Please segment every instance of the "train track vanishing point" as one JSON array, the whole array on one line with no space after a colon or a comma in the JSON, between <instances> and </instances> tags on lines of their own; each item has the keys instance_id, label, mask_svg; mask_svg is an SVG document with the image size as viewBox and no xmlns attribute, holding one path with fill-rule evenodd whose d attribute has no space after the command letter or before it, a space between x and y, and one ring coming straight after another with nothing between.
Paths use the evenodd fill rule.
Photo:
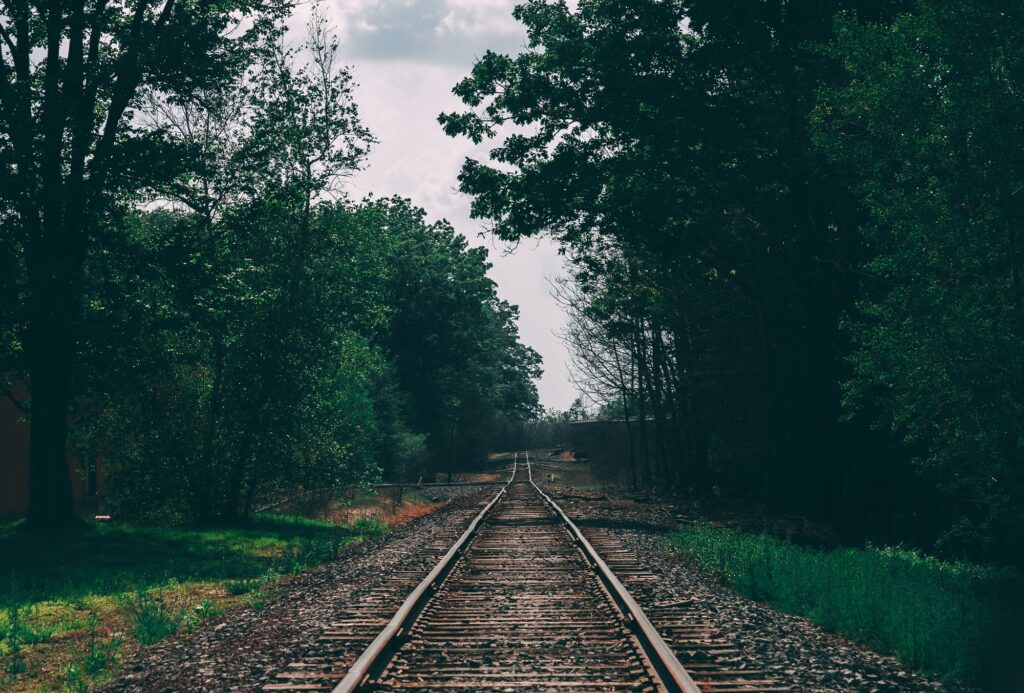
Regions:
<instances>
[{"instance_id":1,"label":"train track vanishing point","mask_svg":"<svg viewBox=\"0 0 1024 693\"><path fill-rule=\"evenodd\" d=\"M379 604L325 631L321 639L335 649L290 666L267 690L334 691L446 690L679 691L683 693L782 690L756 672L714 662L715 655L734 652L716 640L713 629L680 619L678 614L655 607L664 628L672 635L674 652L608 564L635 580L646 579L644 571L633 570L625 553L604 535L592 537L611 557L607 563L588 539L557 504L534 483L528 454L515 455L509 480L386 621ZM336 646L357 641L383 624L383 628L354 661ZM700 678L700 687L674 653L687 647Z\"/></svg>"}]
</instances>

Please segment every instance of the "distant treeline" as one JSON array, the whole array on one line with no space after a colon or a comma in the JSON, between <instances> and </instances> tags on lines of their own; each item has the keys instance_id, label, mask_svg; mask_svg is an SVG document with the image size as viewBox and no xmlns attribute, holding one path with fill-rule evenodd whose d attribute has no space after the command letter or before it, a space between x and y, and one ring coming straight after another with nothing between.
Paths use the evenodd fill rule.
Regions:
<instances>
[{"instance_id":1,"label":"distant treeline","mask_svg":"<svg viewBox=\"0 0 1024 693\"><path fill-rule=\"evenodd\" d=\"M490 423L528 417L536 410L539 356L517 340L516 308L498 299L484 249L473 248L445 222L426 223L424 211L399 198L349 201L341 183L362 166L373 138L360 121L349 71L340 62L337 41L315 8L304 44L289 49L284 39L287 3L226 3L203 10L167 2L162 14L142 3L134 16L119 5L97 11L24 8L12 16L0 13L0 24L18 42L0 54L0 387L25 410L32 426L30 525L58 529L72 519L67 453L100 462L107 473L109 499L118 516L172 521L203 520L247 514L263 499L303 488L322 490L385 476L412 479L482 457ZM66 57L59 48L67 35L72 45ZM239 11L249 13L236 32Z\"/></svg>"},{"instance_id":2,"label":"distant treeline","mask_svg":"<svg viewBox=\"0 0 1024 693\"><path fill-rule=\"evenodd\" d=\"M573 275L560 291L572 317L566 332L580 384L605 413L632 421L632 435L653 442L631 461L637 485L707 492L713 485L837 526L846 539L912 543L948 555L1002 561L1024 557L1024 275L1024 5L966 0L906 1L581 0L575 10L564 3L530 0L515 11L529 31L529 49L515 57L487 52L455 90L469 110L440 117L449 135L495 141L490 163L467 159L460 179L478 217L491 219L496 236L511 241L544 233L556 239L572 261Z\"/></svg>"}]
</instances>

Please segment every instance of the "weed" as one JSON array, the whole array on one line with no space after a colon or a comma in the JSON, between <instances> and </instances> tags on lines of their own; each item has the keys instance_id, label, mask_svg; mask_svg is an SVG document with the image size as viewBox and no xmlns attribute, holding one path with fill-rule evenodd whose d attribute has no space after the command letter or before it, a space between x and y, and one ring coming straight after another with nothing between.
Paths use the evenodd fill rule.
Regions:
<instances>
[{"instance_id":1,"label":"weed","mask_svg":"<svg viewBox=\"0 0 1024 693\"><path fill-rule=\"evenodd\" d=\"M63 670L63 688L70 693L88 693L90 686L90 681L84 672L81 664L76 662L69 665Z\"/></svg>"},{"instance_id":2,"label":"weed","mask_svg":"<svg viewBox=\"0 0 1024 693\"><path fill-rule=\"evenodd\" d=\"M98 635L97 629L99 625L94 616L90 616L89 625L90 631L88 647L88 651L81 661L81 665L86 674L92 676L111 667L116 663L117 653L123 642L123 638L113 635L109 640L103 641Z\"/></svg>"},{"instance_id":3,"label":"weed","mask_svg":"<svg viewBox=\"0 0 1024 693\"><path fill-rule=\"evenodd\" d=\"M188 614L185 619L186 627L189 633L194 633L203 620L223 613L223 611L215 606L213 601L209 599L205 599Z\"/></svg>"},{"instance_id":4,"label":"weed","mask_svg":"<svg viewBox=\"0 0 1024 693\"><path fill-rule=\"evenodd\" d=\"M224 587L228 594L235 596L248 593L259 588L261 584L261 578L249 578L247 579L239 579L229 580L224 583Z\"/></svg>"},{"instance_id":5,"label":"weed","mask_svg":"<svg viewBox=\"0 0 1024 693\"><path fill-rule=\"evenodd\" d=\"M246 597L245 604L254 610L260 611L265 606L266 597L262 590L255 590Z\"/></svg>"},{"instance_id":6,"label":"weed","mask_svg":"<svg viewBox=\"0 0 1024 693\"><path fill-rule=\"evenodd\" d=\"M721 577L742 595L770 602L780 610L808 616L827 629L837 631L891 653L911 667L982 684L999 669L999 660L1008 656L1008 636L1021 618L1024 587L1021 576L1012 570L945 562L904 549L848 548L825 551L800 546L765 535L758 535L704 525L683 527L671 536L672 544Z\"/></svg>"},{"instance_id":7,"label":"weed","mask_svg":"<svg viewBox=\"0 0 1024 693\"><path fill-rule=\"evenodd\" d=\"M376 519L370 518L357 518L352 526L354 532L360 535L368 537L383 535L389 531L388 525Z\"/></svg>"},{"instance_id":8,"label":"weed","mask_svg":"<svg viewBox=\"0 0 1024 693\"><path fill-rule=\"evenodd\" d=\"M10 647L3 666L4 672L13 678L26 671L26 666L23 654L22 654L20 645L16 644Z\"/></svg>"},{"instance_id":9,"label":"weed","mask_svg":"<svg viewBox=\"0 0 1024 693\"><path fill-rule=\"evenodd\" d=\"M3 659L3 671L9 676L13 678L26 671L26 665L23 651L25 646L46 642L51 638L53 632L53 628L39 628L29 625L28 620L32 615L33 609L16 604L6 610L6 622L0 625L0 639L5 647L5 655Z\"/></svg>"},{"instance_id":10,"label":"weed","mask_svg":"<svg viewBox=\"0 0 1024 693\"><path fill-rule=\"evenodd\" d=\"M122 601L124 609L133 625L133 633L140 643L146 645L155 643L176 632L184 617L184 610L173 610L168 607L162 597L139 589L133 594L126 596Z\"/></svg>"},{"instance_id":11,"label":"weed","mask_svg":"<svg viewBox=\"0 0 1024 693\"><path fill-rule=\"evenodd\" d=\"M0 625L0 639L6 642L9 648L14 643L25 645L44 643L50 640L54 632L53 628L34 627L28 623L34 612L33 607L26 607L21 604L16 604L7 609L7 619L5 624Z\"/></svg>"}]
</instances>

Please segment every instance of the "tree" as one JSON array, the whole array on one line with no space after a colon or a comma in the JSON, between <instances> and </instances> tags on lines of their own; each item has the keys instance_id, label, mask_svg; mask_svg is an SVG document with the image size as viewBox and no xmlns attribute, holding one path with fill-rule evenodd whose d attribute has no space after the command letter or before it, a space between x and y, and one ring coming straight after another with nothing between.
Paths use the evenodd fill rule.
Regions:
<instances>
[{"instance_id":1,"label":"tree","mask_svg":"<svg viewBox=\"0 0 1024 693\"><path fill-rule=\"evenodd\" d=\"M37 6L22 0L6 0L0 22L0 116L4 227L7 268L15 276L23 278L16 299L5 299L7 324L17 324L4 342L27 375L31 390L30 525L42 529L60 529L71 520L71 487L66 453L69 409L78 345L86 257L111 243L108 221L117 201L163 171L174 158L159 133L136 126L132 112L146 93L163 92L185 98L202 89L215 90L244 63L253 39L265 30L267 19L285 12L288 3L254 0L210 4L179 0L127 3L60 1Z\"/></svg>"},{"instance_id":2,"label":"tree","mask_svg":"<svg viewBox=\"0 0 1024 693\"><path fill-rule=\"evenodd\" d=\"M865 291L846 324L854 343L852 376L846 384L846 404L854 412L865 412L908 445L924 482L938 485L947 502L940 547L953 554L987 558L1021 555L1024 545L1024 287L1020 222L1024 184L1024 108L1019 95L1024 82L1024 8L979 2L916 2L912 11L890 23L872 23L848 14L839 16L836 37L827 50L846 68L846 83L824 91L816 117L819 144L836 160L856 172L857 192L869 216L861 231L875 253L863 266Z\"/></svg>"},{"instance_id":3,"label":"tree","mask_svg":"<svg viewBox=\"0 0 1024 693\"><path fill-rule=\"evenodd\" d=\"M390 358L399 387L407 394L410 430L425 436L435 463L449 473L480 456L491 419L500 414L516 419L530 418L537 410L537 391L532 381L540 375L540 356L518 342L517 309L498 298L495 284L487 275L486 249L474 248L445 221L427 224L424 211L399 198L366 201L358 213L390 242L389 271L386 278L387 302L391 310L389 328L378 337L378 343Z\"/></svg>"},{"instance_id":4,"label":"tree","mask_svg":"<svg viewBox=\"0 0 1024 693\"><path fill-rule=\"evenodd\" d=\"M811 117L820 88L843 82L841 65L816 47L831 38L835 12L854 5L871 20L889 20L906 2L626 2L622 0L583 0L572 10L568 3L533 0L515 9L529 34L529 49L514 57L487 52L454 91L467 108L439 117L447 134L491 143L488 160L467 159L460 174L460 188L473 197L473 214L492 221L495 234L508 241L545 233L558 241L569 259L589 312L606 338L622 341L636 357L637 421L652 421L652 482L662 487L710 488L712 481L767 502L780 511L834 521L847 539L904 537L928 498L921 492L908 504L908 454L869 428L870 415L843 416L841 384L849 375L849 336L839 328L843 315L854 307L863 285L859 267L872 251L859 231L867 213L852 190L858 173L838 164L813 143Z\"/></svg>"},{"instance_id":5,"label":"tree","mask_svg":"<svg viewBox=\"0 0 1024 693\"><path fill-rule=\"evenodd\" d=\"M283 26L275 26L254 46L256 60L240 74L228 92L214 95L203 104L149 100L149 119L180 147L193 153L196 165L153 189L152 196L169 204L167 211L130 214L119 220L125 247L91 258L87 382L81 382L79 404L88 413L78 425L80 445L103 455L118 479L120 511L138 512L146 492L153 510L166 498L168 514L205 519L249 513L260 494L303 486L331 487L362 476L355 470L369 455L374 424L370 391L379 362L367 341L385 320L376 283L382 271L383 251L372 230L355 224L345 203L325 200L339 195L338 181L359 165L372 138L361 124L351 94L351 76L336 60L337 45L319 12L313 12L305 43L295 50L282 47ZM147 390L159 391L163 397L139 398Z\"/></svg>"}]
</instances>

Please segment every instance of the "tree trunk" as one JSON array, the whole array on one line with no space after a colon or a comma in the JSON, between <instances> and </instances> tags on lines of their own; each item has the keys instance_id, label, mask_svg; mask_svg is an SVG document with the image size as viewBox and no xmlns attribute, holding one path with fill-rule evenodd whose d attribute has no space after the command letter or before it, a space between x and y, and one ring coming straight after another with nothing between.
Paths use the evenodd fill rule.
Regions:
<instances>
[{"instance_id":1,"label":"tree trunk","mask_svg":"<svg viewBox=\"0 0 1024 693\"><path fill-rule=\"evenodd\" d=\"M213 453L215 434L220 419L222 404L224 357L223 339L219 335L215 337L214 378L210 400L207 406L199 465L192 475L192 483L199 482L193 487L196 500L196 517L201 522L207 522L212 518L213 510L214 465Z\"/></svg>"},{"instance_id":2,"label":"tree trunk","mask_svg":"<svg viewBox=\"0 0 1024 693\"><path fill-rule=\"evenodd\" d=\"M616 348L615 355L615 362L619 380L620 390L620 394L623 404L623 412L626 431L630 466L632 490L636 492L638 488L638 480L637 467L634 448L634 438L630 419L631 413L629 402L631 394L629 384L627 384L619 358L618 350ZM632 377L632 362L631 364L631 379Z\"/></svg>"},{"instance_id":3,"label":"tree trunk","mask_svg":"<svg viewBox=\"0 0 1024 693\"><path fill-rule=\"evenodd\" d=\"M659 418L657 424L661 432L659 443L661 450L660 454L662 466L662 486L667 489L673 488L677 476L675 466L678 462L680 453L675 434L678 417L675 422L669 422L666 413L666 406L671 413L675 408L671 390L671 384L663 340L664 333L660 325L654 323L652 335L652 366L654 377L655 394L658 404L655 410ZM685 456L682 461L685 469L686 461Z\"/></svg>"},{"instance_id":4,"label":"tree trunk","mask_svg":"<svg viewBox=\"0 0 1024 693\"><path fill-rule=\"evenodd\" d=\"M641 342L642 338L640 327L637 323L634 327L633 341L638 372L638 412L640 447L640 457L644 488L649 490L652 486L651 464L649 454L649 444L647 424L646 393L646 370L644 366L644 360L646 356L646 346Z\"/></svg>"},{"instance_id":5,"label":"tree trunk","mask_svg":"<svg viewBox=\"0 0 1024 693\"><path fill-rule=\"evenodd\" d=\"M67 455L67 441L72 372L75 352L75 327L79 300L77 274L81 271L74 258L50 258L36 258L30 271L34 276L28 339L29 367L31 394L29 476L29 526L40 531L58 531L69 526L73 518L73 505L71 479Z\"/></svg>"}]
</instances>

